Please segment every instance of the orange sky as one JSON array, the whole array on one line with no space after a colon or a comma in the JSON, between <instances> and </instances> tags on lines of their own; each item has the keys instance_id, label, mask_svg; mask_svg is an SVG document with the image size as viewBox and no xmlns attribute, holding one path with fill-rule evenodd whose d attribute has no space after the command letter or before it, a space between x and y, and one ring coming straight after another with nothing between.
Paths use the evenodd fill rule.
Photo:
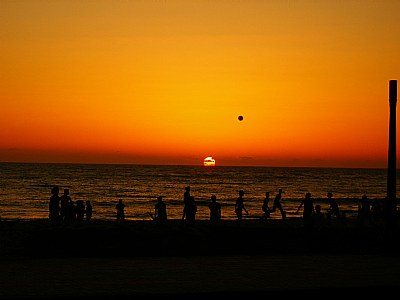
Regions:
<instances>
[{"instance_id":1,"label":"orange sky","mask_svg":"<svg viewBox=\"0 0 400 300\"><path fill-rule=\"evenodd\" d=\"M0 91L2 116L0 120L0 161L119 163L172 164L202 164L205 157L214 156L217 165L357 167L387 167L389 105L388 100L388 80L400 79L400 1L203 1L199 0L173 1L14 1L2 0L0 4ZM244 121L238 121L237 115L244 115Z\"/></svg>"}]
</instances>

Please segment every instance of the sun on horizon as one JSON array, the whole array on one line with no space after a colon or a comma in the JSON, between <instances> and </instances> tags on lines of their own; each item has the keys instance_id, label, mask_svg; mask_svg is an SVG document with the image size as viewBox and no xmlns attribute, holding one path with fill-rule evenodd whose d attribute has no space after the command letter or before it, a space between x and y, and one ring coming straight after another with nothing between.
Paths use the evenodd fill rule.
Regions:
<instances>
[{"instance_id":1,"label":"sun on horizon","mask_svg":"<svg viewBox=\"0 0 400 300\"><path fill-rule=\"evenodd\" d=\"M215 158L214 160L213 157L209 156L208 158L207 156L204 160L204 166L210 167L211 166L215 166L216 164Z\"/></svg>"}]
</instances>

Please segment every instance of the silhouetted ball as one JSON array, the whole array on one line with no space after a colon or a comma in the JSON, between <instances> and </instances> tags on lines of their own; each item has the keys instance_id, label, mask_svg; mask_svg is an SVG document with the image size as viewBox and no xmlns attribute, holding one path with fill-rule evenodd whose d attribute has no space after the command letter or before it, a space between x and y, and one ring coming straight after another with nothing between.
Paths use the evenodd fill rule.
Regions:
<instances>
[{"instance_id":1,"label":"silhouetted ball","mask_svg":"<svg viewBox=\"0 0 400 300\"><path fill-rule=\"evenodd\" d=\"M241 121L243 120L243 116L238 116L238 120Z\"/></svg>"}]
</instances>

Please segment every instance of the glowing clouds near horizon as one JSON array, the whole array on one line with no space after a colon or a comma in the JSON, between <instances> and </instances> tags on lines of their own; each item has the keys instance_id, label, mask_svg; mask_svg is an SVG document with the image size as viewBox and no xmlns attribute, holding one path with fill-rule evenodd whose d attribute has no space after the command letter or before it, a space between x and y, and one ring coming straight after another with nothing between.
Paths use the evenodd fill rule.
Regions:
<instances>
[{"instance_id":1,"label":"glowing clouds near horizon","mask_svg":"<svg viewBox=\"0 0 400 300\"><path fill-rule=\"evenodd\" d=\"M204 160L204 166L215 166L215 159L213 159L210 155L208 158L207 156Z\"/></svg>"}]
</instances>

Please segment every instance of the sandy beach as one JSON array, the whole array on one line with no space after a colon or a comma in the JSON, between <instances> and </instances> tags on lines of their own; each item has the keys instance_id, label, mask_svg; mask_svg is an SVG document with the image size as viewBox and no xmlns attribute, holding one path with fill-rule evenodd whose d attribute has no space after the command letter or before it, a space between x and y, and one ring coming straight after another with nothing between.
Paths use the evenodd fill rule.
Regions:
<instances>
[{"instance_id":1,"label":"sandy beach","mask_svg":"<svg viewBox=\"0 0 400 300\"><path fill-rule=\"evenodd\" d=\"M153 221L136 221L120 223L109 221L94 221L89 224L71 224L55 227L50 226L48 220L24 221L3 221L1 232L1 266L0 297L4 299L105 297L116 298L148 298L158 296L172 296L176 298L214 296L238 296L258 298L260 294L277 295L339 296L352 292L369 295L388 295L400 286L399 234L397 230L387 231L370 226L362 228L352 219L345 225L337 221L319 230L307 231L303 228L300 217L286 220L244 220L239 229L234 221L223 221L216 227L211 227L207 221L198 221L194 228L185 228L179 220L170 220L167 228L159 229Z\"/></svg>"}]
</instances>

